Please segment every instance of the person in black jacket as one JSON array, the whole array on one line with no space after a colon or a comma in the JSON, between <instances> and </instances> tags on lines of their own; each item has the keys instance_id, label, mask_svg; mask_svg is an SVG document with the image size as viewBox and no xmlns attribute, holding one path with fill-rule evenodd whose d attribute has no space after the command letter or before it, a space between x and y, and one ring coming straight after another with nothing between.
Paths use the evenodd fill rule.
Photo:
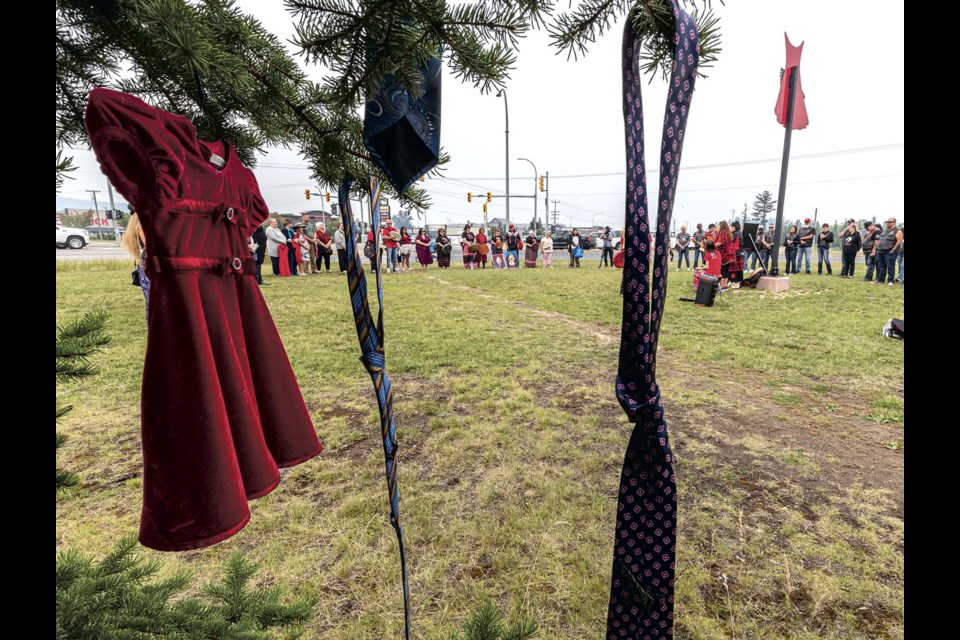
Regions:
<instances>
[{"instance_id":1,"label":"person in black jacket","mask_svg":"<svg viewBox=\"0 0 960 640\"><path fill-rule=\"evenodd\" d=\"M784 239L786 270L787 276L791 273L798 273L797 259L799 239L798 238L798 230L796 225L791 225Z\"/></svg>"},{"instance_id":2,"label":"person in black jacket","mask_svg":"<svg viewBox=\"0 0 960 640\"><path fill-rule=\"evenodd\" d=\"M847 226L839 235L842 251L842 263L841 278L853 278L854 274L856 257L862 245L862 238L856 226L856 221L852 219L847 221Z\"/></svg>"},{"instance_id":3,"label":"person in black jacket","mask_svg":"<svg viewBox=\"0 0 960 640\"><path fill-rule=\"evenodd\" d=\"M822 275L824 263L826 264L827 276L832 275L832 269L829 254L830 247L834 240L834 234L829 228L829 224L823 223L821 231L818 236L818 275Z\"/></svg>"},{"instance_id":4,"label":"person in black jacket","mask_svg":"<svg viewBox=\"0 0 960 640\"><path fill-rule=\"evenodd\" d=\"M256 281L261 285L265 284L262 278L262 265L264 261L267 247L267 236L264 227L259 224L251 236L256 247L255 253L256 275Z\"/></svg>"},{"instance_id":5,"label":"person in black jacket","mask_svg":"<svg viewBox=\"0 0 960 640\"><path fill-rule=\"evenodd\" d=\"M880 233L880 229L872 222L866 222L864 226L864 232L862 235L862 247L864 254L866 269L866 275L864 280L869 282L873 280L874 271L876 266L876 258L873 251L876 240Z\"/></svg>"}]
</instances>

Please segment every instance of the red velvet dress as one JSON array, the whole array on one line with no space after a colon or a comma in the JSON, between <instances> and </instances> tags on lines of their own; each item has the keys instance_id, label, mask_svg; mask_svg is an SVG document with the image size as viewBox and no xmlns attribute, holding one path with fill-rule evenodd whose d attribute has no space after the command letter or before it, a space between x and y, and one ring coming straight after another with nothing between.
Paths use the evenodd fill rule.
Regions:
<instances>
[{"instance_id":1,"label":"red velvet dress","mask_svg":"<svg viewBox=\"0 0 960 640\"><path fill-rule=\"evenodd\" d=\"M141 420L144 472L140 543L158 550L188 550L215 544L238 532L250 518L247 500L266 495L279 484L279 467L292 466L316 456L322 449L278 333L255 279L255 266L245 240L269 214L252 172L243 166L228 142L208 143L199 140L189 120L153 108L133 96L97 88L90 95L85 120L94 152L110 181L137 210L149 248L146 269L151 281L147 347L142 382ZM213 152L226 160L221 170L209 161Z\"/></svg>"}]
</instances>

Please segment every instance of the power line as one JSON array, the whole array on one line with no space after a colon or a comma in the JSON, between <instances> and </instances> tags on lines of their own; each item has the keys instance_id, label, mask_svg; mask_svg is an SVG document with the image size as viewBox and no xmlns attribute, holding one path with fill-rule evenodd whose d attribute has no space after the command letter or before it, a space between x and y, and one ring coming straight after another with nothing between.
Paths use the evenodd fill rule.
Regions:
<instances>
[{"instance_id":1,"label":"power line","mask_svg":"<svg viewBox=\"0 0 960 640\"><path fill-rule=\"evenodd\" d=\"M892 150L904 147L904 142L868 147L845 149L791 156L791 160L799 160L869 152ZM766 158L688 166L683 167L683 171L749 165L776 162L782 162L782 157ZM551 175L552 178L575 178L620 176L625 175L625 171L617 171L615 172L607 172L583 174ZM485 180L503 180L503 176L495 177L452 178L444 176L444 179L454 181ZM659 169L655 168L648 168L647 173L658 173Z\"/></svg>"},{"instance_id":2,"label":"power line","mask_svg":"<svg viewBox=\"0 0 960 640\"><path fill-rule=\"evenodd\" d=\"M891 177L903 176L905 173L899 173L848 178L841 178L826 180L792 182L788 182L788 186L799 185L828 183L854 181L886 178ZM770 185L748 185L750 186L705 188L699 189L679 189L678 192L689 192L712 191L726 190L749 189L767 187Z\"/></svg>"}]
</instances>

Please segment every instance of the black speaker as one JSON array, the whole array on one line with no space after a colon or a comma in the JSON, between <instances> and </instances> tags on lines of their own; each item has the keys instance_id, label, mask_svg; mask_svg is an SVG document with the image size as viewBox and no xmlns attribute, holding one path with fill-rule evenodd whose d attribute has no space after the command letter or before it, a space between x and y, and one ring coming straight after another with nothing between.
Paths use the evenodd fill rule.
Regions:
<instances>
[{"instance_id":1,"label":"black speaker","mask_svg":"<svg viewBox=\"0 0 960 640\"><path fill-rule=\"evenodd\" d=\"M708 307L713 306L716 296L719 290L719 280L713 277L705 275L701 275L700 277L695 299L696 306L704 306Z\"/></svg>"}]
</instances>

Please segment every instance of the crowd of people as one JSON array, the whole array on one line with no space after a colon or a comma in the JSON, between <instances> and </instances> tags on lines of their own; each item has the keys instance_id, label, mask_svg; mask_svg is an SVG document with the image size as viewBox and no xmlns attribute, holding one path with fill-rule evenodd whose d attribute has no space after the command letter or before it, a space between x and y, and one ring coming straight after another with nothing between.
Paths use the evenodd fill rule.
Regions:
<instances>
[{"instance_id":1,"label":"crowd of people","mask_svg":"<svg viewBox=\"0 0 960 640\"><path fill-rule=\"evenodd\" d=\"M670 249L669 259L676 259L677 270L686 269L717 277L723 290L740 281L746 269L768 271L776 242L775 226L771 222L767 229L759 228L752 243L744 238L739 221L721 220L706 227L699 223L691 235L683 224ZM342 221L331 237L323 223L314 224L305 213L299 223L271 217L265 226L259 226L248 240L251 253L256 259L256 280L263 285L262 266L266 257L270 258L273 276L284 277L331 272L331 257L335 252L340 273L346 273L348 260L346 237ZM524 235L511 223L505 234L496 228L490 236L482 226L475 233L468 223L459 235L463 265L465 269L485 269L488 263L495 269L536 268L541 257L544 268L553 268L554 244L549 229L540 238L532 228ZM904 282L904 228L893 218L887 218L882 226L867 221L859 231L855 220L850 219L838 237L841 247L841 278L854 278L857 254L862 250L866 269L865 281L891 284ZM442 227L434 237L421 227L414 236L406 227L395 228L389 220L382 226L377 239L372 228L367 234L363 253L370 261L386 259L386 273L396 273L413 270L411 263L414 255L421 271L436 263L440 269L450 268L453 241ZM792 224L782 240L785 256L785 273L811 273L812 249L816 242L818 274L833 275L829 251L836 238L826 222L818 232L807 217L802 228ZM147 252L135 213L131 218L124 242L138 266L137 280L147 294L150 282L142 266ZM602 252L599 267L614 267L614 234L607 226L597 239ZM578 229L573 228L567 243L570 268L579 268L584 244Z\"/></svg>"},{"instance_id":2,"label":"crowd of people","mask_svg":"<svg viewBox=\"0 0 960 640\"><path fill-rule=\"evenodd\" d=\"M776 244L775 224L770 223L767 229L759 228L752 243L745 239L740 230L739 222L728 223L723 219L717 224L710 223L705 232L701 223L692 235L682 225L671 251L671 258L676 255L677 269L690 268L689 252L694 252L693 269L719 278L721 289L741 279L745 269L756 270L759 266L767 273ZM838 237L841 247L841 278L854 278L857 255L862 249L866 268L865 282L904 283L904 254L903 225L897 226L896 218L887 218L883 228L871 222L866 222L861 234L854 219L849 219ZM802 227L791 225L782 242L786 274L800 273L802 267L807 275L811 274L812 249L816 244L818 275L833 275L830 249L836 238L829 224L823 223L819 232L807 217Z\"/></svg>"},{"instance_id":3,"label":"crowd of people","mask_svg":"<svg viewBox=\"0 0 960 640\"><path fill-rule=\"evenodd\" d=\"M467 269L485 269L489 263L492 269L536 268L541 257L545 268L552 268L554 249L550 231L545 231L539 239L533 229L528 230L525 236L511 223L504 235L498 228L489 235L482 225L475 234L472 225L466 224L459 236L463 265ZM440 269L450 268L454 240L448 236L444 228L439 229L435 238L430 236L425 228L420 228L412 239L406 227L396 228L389 221L380 229L379 245L386 258L386 273L396 273L411 270L410 258L414 253L421 270L425 270L435 262ZM569 268L579 268L583 250L578 229L572 229L568 250L570 258ZM364 251L372 266L377 258L375 232L371 229L367 234ZM613 235L607 227L608 242Z\"/></svg>"},{"instance_id":4,"label":"crowd of people","mask_svg":"<svg viewBox=\"0 0 960 640\"><path fill-rule=\"evenodd\" d=\"M897 226L896 218L887 218L882 227L871 222L865 222L862 234L854 219L849 219L839 235L841 247L841 278L855 278L856 257L862 250L866 269L864 281L891 284L904 282L904 254L903 225ZM819 232L809 224L810 220L806 218L804 227L791 226L784 239L787 273L800 273L803 259L806 274L811 274L810 253L813 243L817 242L818 254L818 275L822 275L825 267L828 276L833 274L829 251L835 237L828 224L823 224Z\"/></svg>"},{"instance_id":5,"label":"crowd of people","mask_svg":"<svg viewBox=\"0 0 960 640\"><path fill-rule=\"evenodd\" d=\"M742 280L745 270L769 272L772 253L777 250L774 224L759 229L752 243L742 234L740 221L699 224L691 235L683 224L670 249L670 260L676 259L677 270L685 268L718 277L722 290ZM250 240L251 250L257 257L257 280L262 283L260 266L264 261L264 250L271 260L273 275L282 277L331 272L331 256L336 252L339 271L345 273L347 266L346 239L342 222L331 237L322 223L314 225L305 214L299 223L271 218L266 228L260 227ZM532 268L554 266L554 243L549 230L539 238L532 228L524 235L511 223L504 234L497 228L489 234L483 226L476 231L467 223L457 240L461 246L463 266L467 269L485 269L489 263L493 269ZM882 228L868 221L861 232L852 218L838 237L841 247L841 278L854 278L857 254L863 250L866 268L865 280L891 284L904 282L904 258L903 225L898 227L894 218L888 218ZM378 239L373 228L368 232L363 244L365 257L372 263L379 258L388 274L414 270L413 260L423 271L435 263L441 269L449 268L455 240L441 227L433 237L422 227L416 232L388 221L380 228ZM836 238L827 223L818 231L807 217L802 227L791 225L782 240L785 258L785 273L811 273L812 251L816 245L818 274L833 275L830 248ZM614 267L614 235L607 226L597 239L602 251L599 267ZM579 268L584 244L578 228L571 231L567 247L570 268Z\"/></svg>"},{"instance_id":6,"label":"crowd of people","mask_svg":"<svg viewBox=\"0 0 960 640\"><path fill-rule=\"evenodd\" d=\"M668 252L671 260L676 258L677 270L691 270L689 253L693 252L693 271L718 278L721 291L741 281L748 264L753 276L768 272L776 243L775 225L759 229L752 243L744 239L739 221L697 225L692 235L683 224ZM331 257L336 251L339 273L348 271L347 239L342 221L331 237L323 223L314 224L305 213L299 223L271 217L265 226L259 225L247 242L256 265L255 278L263 286L262 265L269 256L273 275L281 278L331 272ZM904 282L904 229L891 216L881 226L866 221L861 232L852 218L838 236L841 247L841 278L854 278L857 254L862 250L866 269L864 281L891 285ZM539 239L531 228L525 236L510 223L506 235L496 228L489 237L482 226L474 233L470 224L466 224L459 238L464 269L485 269L489 261L493 269L536 268L541 257L545 268L553 268L554 242L548 229ZM362 250L372 266L386 258L386 273L412 271L411 258L415 255L421 271L436 263L440 269L450 268L453 242L442 227L434 238L422 227L413 237L406 227L395 228L391 222L384 223L377 238L373 229L368 232ZM783 239L786 273L811 273L811 253L815 242L818 250L818 274L833 275L829 250L836 238L826 223L818 232L807 217L802 228L792 224ZM149 251L137 215L133 212L123 242L136 264L132 282L142 288L145 299L149 303L150 280L144 266ZM614 235L607 226L597 239L602 251L599 267L623 266L614 253ZM569 268L579 268L584 244L578 229L573 228L568 240Z\"/></svg>"}]
</instances>

